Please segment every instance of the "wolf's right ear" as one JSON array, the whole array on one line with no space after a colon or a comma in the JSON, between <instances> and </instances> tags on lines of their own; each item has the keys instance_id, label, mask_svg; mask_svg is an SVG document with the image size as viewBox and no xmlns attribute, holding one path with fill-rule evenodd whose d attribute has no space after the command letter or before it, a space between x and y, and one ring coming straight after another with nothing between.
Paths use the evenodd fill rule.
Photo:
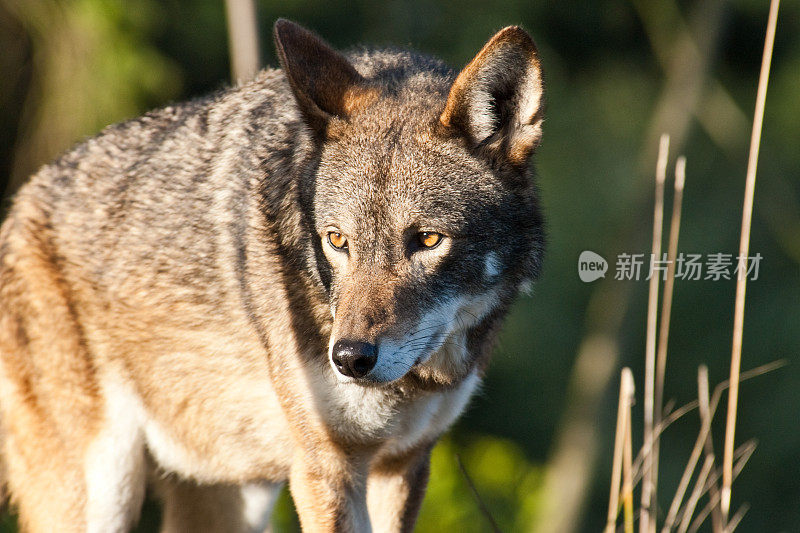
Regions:
<instances>
[{"instance_id":1,"label":"wolf's right ear","mask_svg":"<svg viewBox=\"0 0 800 533\"><path fill-rule=\"evenodd\" d=\"M375 97L378 91L368 86L366 81L343 55L336 51L316 35L295 23L280 18L274 25L274 37L280 63L287 77L296 100L308 124L319 133L324 133L329 120L333 117L346 118L359 108L368 105Z\"/></svg>"},{"instance_id":2,"label":"wolf's right ear","mask_svg":"<svg viewBox=\"0 0 800 533\"><path fill-rule=\"evenodd\" d=\"M444 112L440 115L440 121L445 127L457 129L468 137L476 147L480 147L496 160L518 166L525 166L529 157L541 140L541 126L543 118L543 84L539 56L534 42L524 30L516 26L510 26L501 30L491 38L475 57L460 73L451 87Z\"/></svg>"}]
</instances>

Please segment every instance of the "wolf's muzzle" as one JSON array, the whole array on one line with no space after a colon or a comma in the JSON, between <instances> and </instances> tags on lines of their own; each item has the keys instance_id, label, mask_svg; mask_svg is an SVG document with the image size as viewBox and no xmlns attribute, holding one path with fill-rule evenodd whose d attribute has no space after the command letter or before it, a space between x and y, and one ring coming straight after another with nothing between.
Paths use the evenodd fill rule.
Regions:
<instances>
[{"instance_id":1,"label":"wolf's muzzle","mask_svg":"<svg viewBox=\"0 0 800 533\"><path fill-rule=\"evenodd\" d=\"M332 351L332 360L337 370L342 374L349 377L362 378L368 374L373 368L377 361L378 349L376 345L364 342L343 339L336 342Z\"/></svg>"}]
</instances>

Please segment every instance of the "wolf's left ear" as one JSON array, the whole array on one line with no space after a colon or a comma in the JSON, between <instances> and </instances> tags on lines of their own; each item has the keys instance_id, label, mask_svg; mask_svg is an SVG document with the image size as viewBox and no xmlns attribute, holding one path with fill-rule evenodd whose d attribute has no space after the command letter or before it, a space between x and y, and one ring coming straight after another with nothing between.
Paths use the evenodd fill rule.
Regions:
<instances>
[{"instance_id":1,"label":"wolf's left ear","mask_svg":"<svg viewBox=\"0 0 800 533\"><path fill-rule=\"evenodd\" d=\"M522 29L515 25L503 29L493 36L470 63L460 73L451 87L444 112L440 115L440 121L444 126L456 128L468 136L475 145L487 149L492 156L516 166L524 166L533 150L537 147L541 139L541 126L543 118L543 84L538 51L531 37Z\"/></svg>"},{"instance_id":2,"label":"wolf's left ear","mask_svg":"<svg viewBox=\"0 0 800 533\"><path fill-rule=\"evenodd\" d=\"M274 37L280 63L287 77L296 100L309 125L319 132L324 132L326 125L332 117L346 118L360 107L369 103L375 95L376 91L368 86L366 81L345 57L311 32L293 22L280 18L274 25Z\"/></svg>"}]
</instances>

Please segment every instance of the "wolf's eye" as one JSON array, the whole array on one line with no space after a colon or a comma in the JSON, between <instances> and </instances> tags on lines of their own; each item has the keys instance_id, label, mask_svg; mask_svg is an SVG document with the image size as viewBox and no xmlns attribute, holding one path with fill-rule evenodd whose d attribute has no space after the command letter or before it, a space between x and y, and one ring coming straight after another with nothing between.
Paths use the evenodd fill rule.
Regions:
<instances>
[{"instance_id":1,"label":"wolf's eye","mask_svg":"<svg viewBox=\"0 0 800 533\"><path fill-rule=\"evenodd\" d=\"M431 249L436 247L441 241L444 235L436 232L419 232L417 236L418 243L421 248Z\"/></svg>"},{"instance_id":2,"label":"wolf's eye","mask_svg":"<svg viewBox=\"0 0 800 533\"><path fill-rule=\"evenodd\" d=\"M348 242L346 238L341 233L337 232L328 232L328 241L332 247L338 250L346 250L348 247Z\"/></svg>"}]
</instances>

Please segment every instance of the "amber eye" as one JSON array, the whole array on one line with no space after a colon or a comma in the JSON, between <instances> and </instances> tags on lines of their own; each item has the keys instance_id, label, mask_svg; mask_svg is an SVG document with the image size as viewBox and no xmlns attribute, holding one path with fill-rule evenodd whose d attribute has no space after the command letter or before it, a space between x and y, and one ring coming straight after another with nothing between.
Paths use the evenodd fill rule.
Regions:
<instances>
[{"instance_id":1,"label":"amber eye","mask_svg":"<svg viewBox=\"0 0 800 533\"><path fill-rule=\"evenodd\" d=\"M332 247L338 250L346 250L348 247L348 242L345 236L338 232L328 232L328 241Z\"/></svg>"},{"instance_id":2,"label":"amber eye","mask_svg":"<svg viewBox=\"0 0 800 533\"><path fill-rule=\"evenodd\" d=\"M439 233L435 232L421 232L417 234L417 239L420 247L430 249L434 248L442 241L443 235Z\"/></svg>"}]
</instances>

